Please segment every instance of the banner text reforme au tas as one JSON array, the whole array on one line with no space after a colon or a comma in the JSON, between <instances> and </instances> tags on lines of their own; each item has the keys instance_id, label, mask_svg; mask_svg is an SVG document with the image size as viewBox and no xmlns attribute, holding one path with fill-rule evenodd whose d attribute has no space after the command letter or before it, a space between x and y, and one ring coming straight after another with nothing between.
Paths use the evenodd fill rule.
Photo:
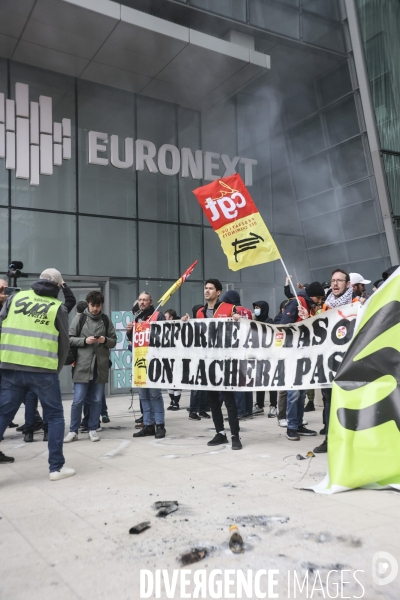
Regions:
<instances>
[{"instance_id":1,"label":"banner text reforme au tas","mask_svg":"<svg viewBox=\"0 0 400 600\"><path fill-rule=\"evenodd\" d=\"M288 325L272 325L244 319L237 321L230 319L192 319L186 322L178 321L167 321L137 324L134 333L133 386L186 389L243 390L282 390L330 387L352 338L359 305L355 303L331 310L300 322Z\"/></svg>"}]
</instances>

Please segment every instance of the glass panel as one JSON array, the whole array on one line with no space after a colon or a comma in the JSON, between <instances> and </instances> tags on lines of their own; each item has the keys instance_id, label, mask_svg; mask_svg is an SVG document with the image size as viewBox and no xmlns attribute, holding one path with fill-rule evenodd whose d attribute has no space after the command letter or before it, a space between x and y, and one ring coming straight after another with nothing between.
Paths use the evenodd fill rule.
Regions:
<instances>
[{"instance_id":1,"label":"glass panel","mask_svg":"<svg viewBox=\"0 0 400 600\"><path fill-rule=\"evenodd\" d=\"M332 183L330 170L328 160L326 153L317 155L293 166L293 171L297 192L299 199L313 195L326 190L332 187Z\"/></svg>"},{"instance_id":2,"label":"glass panel","mask_svg":"<svg viewBox=\"0 0 400 600\"><path fill-rule=\"evenodd\" d=\"M8 219L8 209L0 208L0 270L4 273L6 272L9 264L8 255L9 228ZM12 256L12 260L20 260L20 259ZM6 278L4 274L0 275L1 278Z\"/></svg>"},{"instance_id":3,"label":"glass panel","mask_svg":"<svg viewBox=\"0 0 400 600\"><path fill-rule=\"evenodd\" d=\"M303 9L313 12L317 13L322 16L326 18L336 20L340 20L340 14L338 5L336 0L302 0L302 5Z\"/></svg>"},{"instance_id":4,"label":"glass panel","mask_svg":"<svg viewBox=\"0 0 400 600\"><path fill-rule=\"evenodd\" d=\"M398 156L383 154L384 163L386 172L387 179L390 195L392 206L393 214L396 216L400 216L400 156Z\"/></svg>"},{"instance_id":5,"label":"glass panel","mask_svg":"<svg viewBox=\"0 0 400 600\"><path fill-rule=\"evenodd\" d=\"M116 346L111 352L110 358L112 362L110 382L111 380L111 393L128 393L131 386L131 379L132 369L131 364L132 356L131 352L127 350L128 342L126 335L126 324L134 319L131 310L137 296L137 280L111 279L110 284L111 318L117 333L117 342Z\"/></svg>"},{"instance_id":6,"label":"glass panel","mask_svg":"<svg viewBox=\"0 0 400 600\"><path fill-rule=\"evenodd\" d=\"M301 201L298 204L300 212L301 218L304 219L308 218L335 210L336 204L335 194L333 190L328 191L323 193Z\"/></svg>"},{"instance_id":7,"label":"glass panel","mask_svg":"<svg viewBox=\"0 0 400 600\"><path fill-rule=\"evenodd\" d=\"M8 171L5 167L5 159L0 159L0 205L8 205L9 201L8 194L9 188ZM5 98L7 97L7 60L0 58L0 92L3 93ZM7 257L8 255L8 248L7 250Z\"/></svg>"},{"instance_id":8,"label":"glass panel","mask_svg":"<svg viewBox=\"0 0 400 600\"><path fill-rule=\"evenodd\" d=\"M11 82L11 96L15 98L15 82L29 84L29 100L38 102L40 95L52 97L52 116L53 122L61 123L63 118L71 118L71 130L72 158L68 160L63 160L62 165L53 167L53 174L49 176L40 175L40 182L38 186L31 186L28 180L15 178L15 171L12 171L12 204L15 206L74 212L76 208L76 170L75 147L75 86L73 78L53 72L35 68L18 63L11 62L10 66Z\"/></svg>"},{"instance_id":9,"label":"glass panel","mask_svg":"<svg viewBox=\"0 0 400 600\"><path fill-rule=\"evenodd\" d=\"M384 236L378 235L366 237L356 240L348 241L347 244L348 253L351 261L361 261L370 258L374 258L381 257L386 254L382 242L385 242Z\"/></svg>"},{"instance_id":10,"label":"glass panel","mask_svg":"<svg viewBox=\"0 0 400 600\"><path fill-rule=\"evenodd\" d=\"M312 249L308 251L311 269L319 268L327 265L333 267L342 263L347 263L346 245L342 243L338 244L327 245L316 249ZM332 268L325 274L323 279L319 279L320 282L324 281L328 277L330 276ZM315 274L313 274L313 278L315 278Z\"/></svg>"},{"instance_id":11,"label":"glass panel","mask_svg":"<svg viewBox=\"0 0 400 600\"><path fill-rule=\"evenodd\" d=\"M80 216L79 221L79 264L80 274L98 276L118 276L122 277L128 274L134 277L137 273L136 223L133 221Z\"/></svg>"},{"instance_id":12,"label":"glass panel","mask_svg":"<svg viewBox=\"0 0 400 600\"><path fill-rule=\"evenodd\" d=\"M359 205L355 205L342 209L340 212L343 230L345 239L350 239L360 237L360 235L365 236L376 233L379 231L375 210L375 201L369 201Z\"/></svg>"},{"instance_id":13,"label":"glass panel","mask_svg":"<svg viewBox=\"0 0 400 600\"><path fill-rule=\"evenodd\" d=\"M324 139L319 114L286 131L290 142L293 156L293 160L297 162L324 149L326 145Z\"/></svg>"},{"instance_id":14,"label":"glass panel","mask_svg":"<svg viewBox=\"0 0 400 600\"><path fill-rule=\"evenodd\" d=\"M143 222L139 222L139 272L141 277L177 279L180 275L179 270L179 263L178 240L179 231L177 225L159 223Z\"/></svg>"},{"instance_id":15,"label":"glass panel","mask_svg":"<svg viewBox=\"0 0 400 600\"><path fill-rule=\"evenodd\" d=\"M284 100L283 104L284 108L285 121L287 126L291 126L292 125L318 110L317 100L314 86L310 85L302 88L292 96Z\"/></svg>"},{"instance_id":16,"label":"glass panel","mask_svg":"<svg viewBox=\"0 0 400 600\"><path fill-rule=\"evenodd\" d=\"M134 95L128 92L84 81L78 80L78 112L79 134L79 210L84 213L128 217L136 217L136 172L134 166L122 169L114 167L111 163L110 135L117 135L119 148L118 157L121 161L125 161L125 138L130 137L135 141L134 112ZM98 153L100 157L109 159L108 165L94 165L88 163L88 135L89 131L105 132L109 135L106 146L109 150L104 153Z\"/></svg>"},{"instance_id":17,"label":"glass panel","mask_svg":"<svg viewBox=\"0 0 400 600\"><path fill-rule=\"evenodd\" d=\"M330 21L309 13L303 12L302 14L303 36L303 40L325 48L329 48L338 52L345 53L345 49L343 33L341 24Z\"/></svg>"},{"instance_id":18,"label":"glass panel","mask_svg":"<svg viewBox=\"0 0 400 600\"><path fill-rule=\"evenodd\" d=\"M331 159L334 177L336 181L336 185L343 185L352 181L365 178L368 174L361 136L333 148L329 151Z\"/></svg>"},{"instance_id":19,"label":"glass panel","mask_svg":"<svg viewBox=\"0 0 400 600\"><path fill-rule=\"evenodd\" d=\"M198 227L180 226L180 275L197 259L199 261L195 268L192 277L195 279L203 279L202 238L202 228Z\"/></svg>"},{"instance_id":20,"label":"glass panel","mask_svg":"<svg viewBox=\"0 0 400 600\"><path fill-rule=\"evenodd\" d=\"M11 252L13 260L21 260L24 264L24 271L31 273L41 273L44 269L52 266L58 269L63 275L70 274L76 274L76 216L62 214L20 210L12 210L12 219Z\"/></svg>"},{"instance_id":21,"label":"glass panel","mask_svg":"<svg viewBox=\"0 0 400 600\"><path fill-rule=\"evenodd\" d=\"M341 231L341 224L338 210L330 213L328 217L324 215L317 216L303 221L303 227L307 242L307 247L324 246L330 243L338 242L344 238ZM327 220L329 218L329 226ZM354 223L351 224L354 228Z\"/></svg>"},{"instance_id":22,"label":"glass panel","mask_svg":"<svg viewBox=\"0 0 400 600\"><path fill-rule=\"evenodd\" d=\"M217 2L214 0L189 0L191 5L203 9L203 10L213 12L229 17L242 21L246 21L246 0L218 0Z\"/></svg>"},{"instance_id":23,"label":"glass panel","mask_svg":"<svg viewBox=\"0 0 400 600\"><path fill-rule=\"evenodd\" d=\"M320 98L322 106L324 106L352 91L352 87L349 70L348 63L349 62L345 61L337 67L321 77L317 81L317 86L319 90Z\"/></svg>"},{"instance_id":24,"label":"glass panel","mask_svg":"<svg viewBox=\"0 0 400 600\"><path fill-rule=\"evenodd\" d=\"M204 284L201 282L196 282L188 280L181 288L181 298L182 316L187 313L188 313L191 318L193 316L192 309L195 305L204 304Z\"/></svg>"},{"instance_id":25,"label":"glass panel","mask_svg":"<svg viewBox=\"0 0 400 600\"><path fill-rule=\"evenodd\" d=\"M400 152L400 110L398 101L400 82L400 38L399 34L400 2L382 2L382 0L369 0L368 2L357 0L360 25L363 41L373 104L375 111L382 148L389 150Z\"/></svg>"},{"instance_id":26,"label":"glass panel","mask_svg":"<svg viewBox=\"0 0 400 600\"><path fill-rule=\"evenodd\" d=\"M364 180L347 186L336 190L336 194L339 206L345 206L358 203L373 198L371 187L369 179Z\"/></svg>"},{"instance_id":27,"label":"glass panel","mask_svg":"<svg viewBox=\"0 0 400 600\"><path fill-rule=\"evenodd\" d=\"M334 145L339 143L356 135L360 132L356 108L353 95L351 97L336 105L332 108L324 112L324 116L329 138L330 145Z\"/></svg>"},{"instance_id":28,"label":"glass panel","mask_svg":"<svg viewBox=\"0 0 400 600\"><path fill-rule=\"evenodd\" d=\"M145 165L144 171L137 171L138 183L139 217L144 219L178 221L178 181L179 175L170 176L159 173L150 173ZM177 146L177 114L175 105L162 102L149 98L137 96L137 138L143 140L147 140L155 144L157 151L163 144L171 144ZM166 159L168 167L170 158L168 152Z\"/></svg>"},{"instance_id":29,"label":"glass panel","mask_svg":"<svg viewBox=\"0 0 400 600\"><path fill-rule=\"evenodd\" d=\"M299 11L267 0L250 0L250 24L295 38L299 38Z\"/></svg>"},{"instance_id":30,"label":"glass panel","mask_svg":"<svg viewBox=\"0 0 400 600\"><path fill-rule=\"evenodd\" d=\"M179 199L180 221L188 223L202 224L202 211L200 206L192 192L195 189L203 184L202 180L194 179L190 176L184 178L179 175ZM179 148L185 147L190 149L193 153L201 147L200 116L198 112L180 108L178 111L178 132Z\"/></svg>"}]
</instances>

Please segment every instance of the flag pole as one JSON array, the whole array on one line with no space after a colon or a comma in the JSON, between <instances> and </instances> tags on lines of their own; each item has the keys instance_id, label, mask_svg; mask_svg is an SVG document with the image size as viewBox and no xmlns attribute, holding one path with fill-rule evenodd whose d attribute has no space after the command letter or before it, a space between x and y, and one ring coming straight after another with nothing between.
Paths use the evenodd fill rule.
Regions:
<instances>
[{"instance_id":1,"label":"flag pole","mask_svg":"<svg viewBox=\"0 0 400 600\"><path fill-rule=\"evenodd\" d=\"M291 285L295 296L299 307L301 305L293 283L291 278L288 272L285 264L281 256L280 258L281 262L287 277Z\"/></svg>"}]
</instances>

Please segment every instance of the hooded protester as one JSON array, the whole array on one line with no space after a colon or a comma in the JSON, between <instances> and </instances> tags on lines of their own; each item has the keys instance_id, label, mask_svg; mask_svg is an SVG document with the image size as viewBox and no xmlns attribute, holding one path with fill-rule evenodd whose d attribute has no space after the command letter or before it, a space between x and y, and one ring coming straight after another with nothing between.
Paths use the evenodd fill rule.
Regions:
<instances>
[{"instance_id":1,"label":"hooded protester","mask_svg":"<svg viewBox=\"0 0 400 600\"><path fill-rule=\"evenodd\" d=\"M255 318L256 321L264 323L273 323L273 321L269 316L269 304L265 301L260 300L262 301L257 301L253 303L254 312Z\"/></svg>"},{"instance_id":2,"label":"hooded protester","mask_svg":"<svg viewBox=\"0 0 400 600\"><path fill-rule=\"evenodd\" d=\"M273 323L273 319L269 318L269 304L265 301L260 300L253 303L253 305L255 320L262 323ZM253 415L259 415L264 413L265 401L265 391L256 391L256 402L253 408ZM269 419L277 416L277 391L269 391L270 399L270 407L268 415Z\"/></svg>"},{"instance_id":3,"label":"hooded protester","mask_svg":"<svg viewBox=\"0 0 400 600\"><path fill-rule=\"evenodd\" d=\"M221 303L224 302L234 306L233 314L235 312L241 316L245 318L252 319L252 315L250 310L242 306L241 307L241 302L239 293L235 290L228 290L221 299Z\"/></svg>"},{"instance_id":4,"label":"hooded protester","mask_svg":"<svg viewBox=\"0 0 400 600\"><path fill-rule=\"evenodd\" d=\"M398 269L400 265L395 265L391 267L390 267L383 272L382 275L382 279L385 281Z\"/></svg>"}]
</instances>

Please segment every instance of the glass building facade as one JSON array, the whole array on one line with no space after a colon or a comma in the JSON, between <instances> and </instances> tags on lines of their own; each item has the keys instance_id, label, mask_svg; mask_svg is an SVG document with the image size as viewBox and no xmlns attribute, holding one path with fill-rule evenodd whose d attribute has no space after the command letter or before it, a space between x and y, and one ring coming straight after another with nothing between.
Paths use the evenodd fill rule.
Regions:
<instances>
[{"instance_id":1,"label":"glass building facade","mask_svg":"<svg viewBox=\"0 0 400 600\"><path fill-rule=\"evenodd\" d=\"M149 290L156 301L196 258L199 262L190 280L173 296L167 306L182 314L203 300L203 281L210 276L221 279L225 289L238 289L245 306L261 299L269 301L271 317L275 315L282 300L285 278L281 263L271 263L234 272L229 270L217 236L204 219L192 190L207 182L177 173L173 175L131 168L117 168L111 164L111 135L119 137L113 144L121 162L128 157L124 139L151 140L157 150L165 144L214 154L215 176L223 176L225 169L220 156L252 158L252 183L248 188L276 242L294 280L305 282L327 280L336 265L374 280L391 264L349 39L345 32L343 7L335 0L232 0L176 2L127 1L122 4L197 29L214 36L246 44L271 57L271 69L235 87L211 105L196 109L141 93L133 92L110 76L110 84L99 83L94 76L74 76L57 66L43 68L35 58L11 54L0 60L0 93L13 100L16 82L29 85L30 101L38 102L40 96L52 97L54 121L71 120L72 158L55 167L53 176L41 176L38 187L19 177L0 160L0 220L1 270L5 273L10 260L22 260L29 279L19 281L23 287L49 265L59 269L81 299L95 286L106 291L107 309L120 330L118 348L113 354L111 392L126 392L130 386L130 359L122 327L139 291ZM90 164L88 157L88 132L103 132L109 134L100 155L108 160L108 165ZM206 81L213 66L205 64L195 79ZM72 388L67 374L62 374L64 392ZM237 171L245 177L245 164L237 162ZM166 168L172 170L172 155L167 155Z\"/></svg>"}]
</instances>

